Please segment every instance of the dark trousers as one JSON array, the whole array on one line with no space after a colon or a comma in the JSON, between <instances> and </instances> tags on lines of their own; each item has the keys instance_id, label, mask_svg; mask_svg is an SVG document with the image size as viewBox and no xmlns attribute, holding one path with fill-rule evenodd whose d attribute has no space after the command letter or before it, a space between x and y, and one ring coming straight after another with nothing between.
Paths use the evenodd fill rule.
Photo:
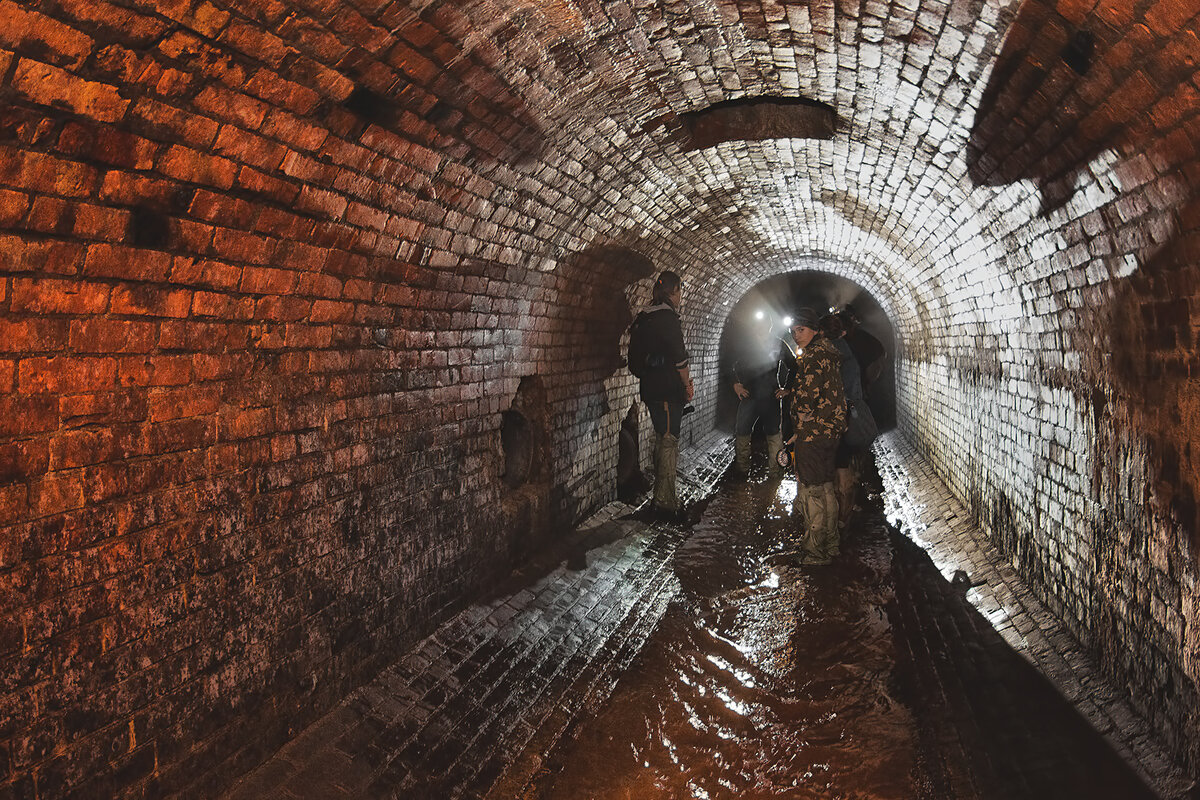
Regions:
<instances>
[{"instance_id":1,"label":"dark trousers","mask_svg":"<svg viewBox=\"0 0 1200 800\"><path fill-rule=\"evenodd\" d=\"M781 417L780 400L771 395L761 397L752 395L749 399L739 400L735 432L737 436L751 436L756 421L760 422L763 434L770 436L780 433Z\"/></svg>"},{"instance_id":2,"label":"dark trousers","mask_svg":"<svg viewBox=\"0 0 1200 800\"><path fill-rule=\"evenodd\" d=\"M821 438L808 442L797 441L794 447L794 461L798 484L806 486L813 486L833 482L835 470L835 458L838 440L830 438Z\"/></svg>"},{"instance_id":3,"label":"dark trousers","mask_svg":"<svg viewBox=\"0 0 1200 800\"><path fill-rule=\"evenodd\" d=\"M667 401L655 400L657 401L645 401L655 433L660 437L668 433L678 437L681 430L681 420L684 404Z\"/></svg>"}]
</instances>

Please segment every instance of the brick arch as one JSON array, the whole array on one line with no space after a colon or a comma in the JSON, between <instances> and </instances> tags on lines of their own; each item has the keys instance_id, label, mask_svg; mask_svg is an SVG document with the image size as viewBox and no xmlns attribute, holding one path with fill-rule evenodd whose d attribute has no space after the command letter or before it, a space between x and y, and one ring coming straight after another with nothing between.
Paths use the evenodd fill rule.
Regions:
<instances>
[{"instance_id":1,"label":"brick arch","mask_svg":"<svg viewBox=\"0 0 1200 800\"><path fill-rule=\"evenodd\" d=\"M685 322L708 381L727 299L767 276L813 264L856 280L884 303L904 344L899 383L902 426L1045 596L1194 762L1200 639L1195 624L1196 440L1197 106L1194 3L1103 3L1092 9L992 2L589 4L560 0L505 2L37 2L2 0L0 19L0 581L0 707L8 711L0 752L12 766L0 790L49 796L210 795L495 579L505 547L498 464L501 418L527 376L545 374L558 474L530 508L556 508L567 520L610 498L614 432L635 391L612 358L619 321L648 293L647 268L679 267L693 289ZM839 119L833 139L732 142L683 153L679 117L722 102L794 93L828 104ZM1084 81L1054 60L1070 26L1096 26L1098 54ZM583 322L607 329L579 371L562 366Z\"/></svg>"}]
</instances>

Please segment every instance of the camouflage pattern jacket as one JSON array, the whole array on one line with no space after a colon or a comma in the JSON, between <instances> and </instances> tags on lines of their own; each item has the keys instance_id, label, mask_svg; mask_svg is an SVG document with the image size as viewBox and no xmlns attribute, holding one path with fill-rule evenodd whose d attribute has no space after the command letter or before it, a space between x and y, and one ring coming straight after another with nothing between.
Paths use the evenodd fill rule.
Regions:
<instances>
[{"instance_id":1,"label":"camouflage pattern jacket","mask_svg":"<svg viewBox=\"0 0 1200 800\"><path fill-rule=\"evenodd\" d=\"M796 367L789 382L790 412L798 443L806 443L821 439L840 439L847 427L846 403L840 367L841 356L831 342L820 336L810 342L797 358Z\"/></svg>"}]
</instances>

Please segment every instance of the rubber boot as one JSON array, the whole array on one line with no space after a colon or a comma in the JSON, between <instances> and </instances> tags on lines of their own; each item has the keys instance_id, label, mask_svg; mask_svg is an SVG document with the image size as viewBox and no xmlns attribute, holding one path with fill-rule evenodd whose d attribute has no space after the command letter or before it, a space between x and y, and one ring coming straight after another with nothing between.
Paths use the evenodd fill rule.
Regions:
<instances>
[{"instance_id":1,"label":"rubber boot","mask_svg":"<svg viewBox=\"0 0 1200 800\"><path fill-rule=\"evenodd\" d=\"M824 502L825 546L824 555L831 559L840 554L839 510L837 494L833 482L822 485L824 496Z\"/></svg>"},{"instance_id":2,"label":"rubber boot","mask_svg":"<svg viewBox=\"0 0 1200 800\"><path fill-rule=\"evenodd\" d=\"M827 553L828 526L824 485L801 485L798 489L795 501L801 512L805 528L801 541L801 564L824 565L830 563L831 558Z\"/></svg>"},{"instance_id":3,"label":"rubber boot","mask_svg":"<svg viewBox=\"0 0 1200 800\"><path fill-rule=\"evenodd\" d=\"M740 435L735 437L735 464L734 462L735 473L739 477L744 477L749 473L752 448L751 435L740 436Z\"/></svg>"},{"instance_id":4,"label":"rubber boot","mask_svg":"<svg viewBox=\"0 0 1200 800\"><path fill-rule=\"evenodd\" d=\"M856 477L853 470L848 468L841 468L836 471L836 493L839 512L838 517L840 525L844 527L853 511L855 495L857 488Z\"/></svg>"},{"instance_id":5,"label":"rubber boot","mask_svg":"<svg viewBox=\"0 0 1200 800\"><path fill-rule=\"evenodd\" d=\"M783 441L781 432L767 436L767 445L768 473L774 478L782 477L783 469L779 464L776 456L783 446Z\"/></svg>"},{"instance_id":6,"label":"rubber boot","mask_svg":"<svg viewBox=\"0 0 1200 800\"><path fill-rule=\"evenodd\" d=\"M678 436L668 433L661 436L656 444L655 457L654 505L658 511L669 514L678 514L679 504L677 496L676 477L678 450Z\"/></svg>"}]
</instances>

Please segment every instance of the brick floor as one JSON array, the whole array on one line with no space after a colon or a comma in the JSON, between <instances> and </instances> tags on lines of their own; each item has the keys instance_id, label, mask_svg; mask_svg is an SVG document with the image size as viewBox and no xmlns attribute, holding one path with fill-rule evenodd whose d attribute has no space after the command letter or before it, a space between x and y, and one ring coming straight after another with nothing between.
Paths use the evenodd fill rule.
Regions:
<instances>
[{"instance_id":1,"label":"brick floor","mask_svg":"<svg viewBox=\"0 0 1200 800\"><path fill-rule=\"evenodd\" d=\"M964 598L1006 643L1050 683L1149 786L1166 798L1183 797L1190 782L1172 763L1148 727L1119 692L1106 683L1099 670L1069 632L1027 587L1004 557L971 522L968 513L912 445L893 432L880 438L876 450L876 461L884 489L885 516L909 540L925 553L949 586L957 583ZM962 637L948 636L943 641Z\"/></svg>"},{"instance_id":2,"label":"brick floor","mask_svg":"<svg viewBox=\"0 0 1200 800\"><path fill-rule=\"evenodd\" d=\"M240 780L226 800L285 798L519 798L575 721L597 713L654 629L679 587L669 576L671 557L689 532L674 525L649 525L632 517L632 507L614 502L593 517L561 548L522 571L504 592L461 613L303 732L266 764ZM1165 797L1180 797L1187 782L1171 766L1131 709L1102 680L1080 649L968 521L967 515L906 442L891 434L880 439L878 458L887 514L907 540L919 544L952 588L959 569L978 585L965 591L967 600L1011 648L1048 679L1137 771L1144 781ZM710 495L731 458L730 442L712 436L682 458L681 493L695 503ZM980 654L943 643L962 639L960 615L948 612L937 620L912 623L946 630L919 631L916 638L951 655L960 670L980 669L967 662ZM981 797L977 782L1000 780L978 753L973 763L945 769L943 777L960 798ZM935 694L956 701L956 671L913 670L914 683L942 682ZM958 699L964 714L980 716L994 711ZM920 571L919 552L903 568Z\"/></svg>"}]
</instances>

